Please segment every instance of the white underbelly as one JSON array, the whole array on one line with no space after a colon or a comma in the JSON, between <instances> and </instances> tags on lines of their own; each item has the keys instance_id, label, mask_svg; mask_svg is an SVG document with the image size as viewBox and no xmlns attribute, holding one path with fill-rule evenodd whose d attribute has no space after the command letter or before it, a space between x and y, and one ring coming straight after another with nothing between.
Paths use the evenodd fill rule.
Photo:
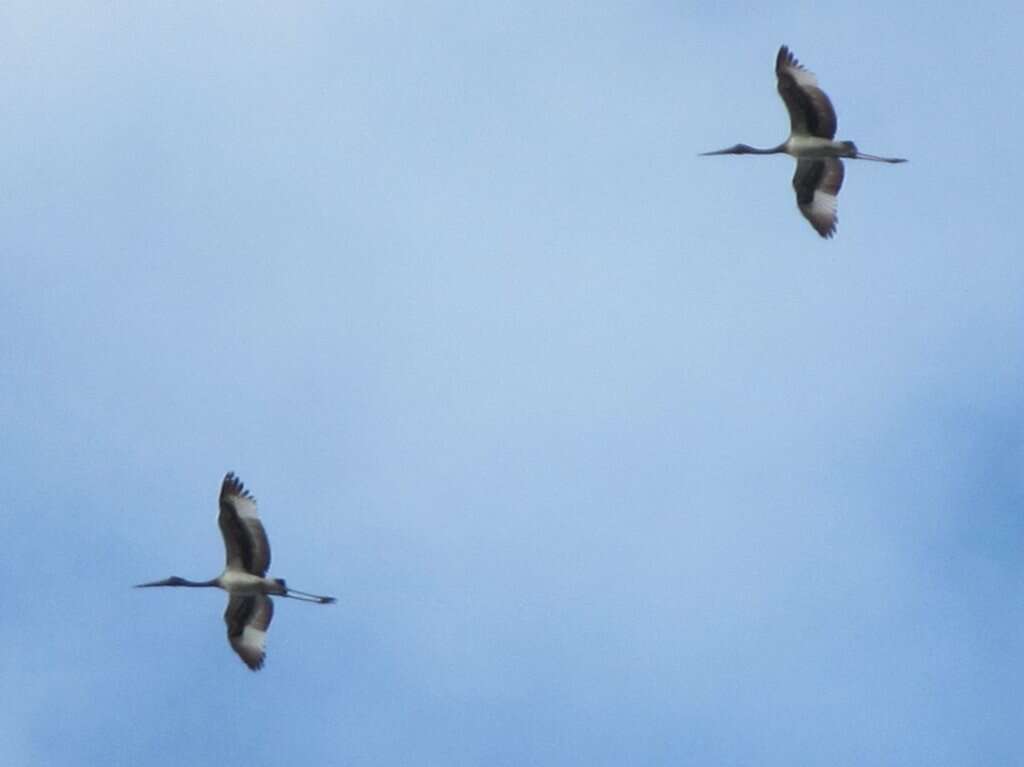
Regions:
<instances>
[{"instance_id":1,"label":"white underbelly","mask_svg":"<svg viewBox=\"0 0 1024 767\"><path fill-rule=\"evenodd\" d=\"M832 140L815 136L798 135L789 137L785 145L787 153L796 157L829 157L836 156L842 149L842 145Z\"/></svg>"},{"instance_id":2,"label":"white underbelly","mask_svg":"<svg viewBox=\"0 0 1024 767\"><path fill-rule=\"evenodd\" d=\"M227 591L232 594L256 594L265 592L265 582L264 578L246 572L235 570L225 570L220 577L220 585Z\"/></svg>"}]
</instances>

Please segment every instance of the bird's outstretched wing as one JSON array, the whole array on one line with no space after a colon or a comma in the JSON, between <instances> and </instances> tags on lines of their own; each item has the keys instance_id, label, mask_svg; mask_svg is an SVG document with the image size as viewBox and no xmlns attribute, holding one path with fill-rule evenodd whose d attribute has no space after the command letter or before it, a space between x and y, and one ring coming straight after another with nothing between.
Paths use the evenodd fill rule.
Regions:
<instances>
[{"instance_id":1,"label":"bird's outstretched wing","mask_svg":"<svg viewBox=\"0 0 1024 767\"><path fill-rule=\"evenodd\" d=\"M218 520L226 548L226 565L228 569L241 569L261 577L265 576L271 561L270 546L264 529L258 515L256 500L245 488L242 482L232 473L228 473L223 480L219 502L220 510Z\"/></svg>"},{"instance_id":2,"label":"bird's outstretched wing","mask_svg":"<svg viewBox=\"0 0 1024 767\"><path fill-rule=\"evenodd\" d=\"M795 190L798 206L802 214L822 237L830 238L835 234L837 222L837 196L841 188L844 176L844 166L839 158L826 158L822 159L802 159L798 161L792 184Z\"/></svg>"},{"instance_id":3,"label":"bird's outstretched wing","mask_svg":"<svg viewBox=\"0 0 1024 767\"><path fill-rule=\"evenodd\" d=\"M782 46L777 54L776 71L778 82L778 91L788 110L791 122L791 133L796 134L805 133L814 136L830 139L834 138L837 128L837 118L833 107L828 97L819 87L815 75L801 65L792 53L786 46Z\"/></svg>"},{"instance_id":4,"label":"bird's outstretched wing","mask_svg":"<svg viewBox=\"0 0 1024 767\"><path fill-rule=\"evenodd\" d=\"M231 596L224 615L229 643L245 664L253 671L259 670L264 665L266 635L273 617L273 601L265 595L250 595L248 596Z\"/></svg>"}]
</instances>

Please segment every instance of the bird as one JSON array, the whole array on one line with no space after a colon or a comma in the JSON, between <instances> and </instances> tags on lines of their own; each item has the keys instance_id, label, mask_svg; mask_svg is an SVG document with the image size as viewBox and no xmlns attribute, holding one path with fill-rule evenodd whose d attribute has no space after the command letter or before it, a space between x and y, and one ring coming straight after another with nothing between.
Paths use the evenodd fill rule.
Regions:
<instances>
[{"instance_id":1,"label":"bird","mask_svg":"<svg viewBox=\"0 0 1024 767\"><path fill-rule=\"evenodd\" d=\"M250 670L257 671L264 666L266 635L275 611L270 595L323 604L335 603L335 597L315 595L289 588L284 580L265 577L271 561L269 541L258 515L256 499L232 471L224 477L220 490L218 522L226 550L226 564L223 572L212 580L195 582L176 576L153 582L139 584L134 588L167 587L221 588L230 595L224 616L229 644Z\"/></svg>"},{"instance_id":2,"label":"bird","mask_svg":"<svg viewBox=\"0 0 1024 767\"><path fill-rule=\"evenodd\" d=\"M798 160L793 182L799 210L819 235L827 239L835 235L837 223L837 197L844 179L844 166L841 158L867 160L888 163L905 163L907 159L881 157L860 152L853 141L838 141L834 139L837 128L837 118L830 99L819 86L814 74L802 66L787 46L783 44L778 51L775 70L778 82L778 91L789 113L791 129L788 139L774 148L760 149L741 144L720 150L702 153L701 156L732 154L787 154Z\"/></svg>"}]
</instances>

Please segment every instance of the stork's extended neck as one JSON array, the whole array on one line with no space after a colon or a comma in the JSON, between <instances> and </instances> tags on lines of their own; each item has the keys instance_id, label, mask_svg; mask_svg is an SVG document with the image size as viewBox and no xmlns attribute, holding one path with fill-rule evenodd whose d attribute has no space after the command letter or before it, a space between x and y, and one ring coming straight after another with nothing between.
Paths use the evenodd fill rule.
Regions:
<instances>
[{"instance_id":1,"label":"stork's extended neck","mask_svg":"<svg viewBox=\"0 0 1024 767\"><path fill-rule=\"evenodd\" d=\"M175 576L160 581L138 584L135 588L152 587L219 587L220 584L214 579L207 581L198 582L189 580Z\"/></svg>"},{"instance_id":2,"label":"stork's extended neck","mask_svg":"<svg viewBox=\"0 0 1024 767\"><path fill-rule=\"evenodd\" d=\"M721 155L730 154L749 154L766 155L784 153L786 150L786 145L782 144L772 148L758 148L743 144L737 144L735 146L720 150L701 153L701 156Z\"/></svg>"}]
</instances>

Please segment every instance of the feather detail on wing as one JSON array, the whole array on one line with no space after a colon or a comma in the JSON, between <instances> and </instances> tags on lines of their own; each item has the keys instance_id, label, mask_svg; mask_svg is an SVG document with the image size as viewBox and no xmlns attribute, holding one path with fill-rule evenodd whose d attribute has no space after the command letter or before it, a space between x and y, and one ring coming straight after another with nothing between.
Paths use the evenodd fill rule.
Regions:
<instances>
[{"instance_id":1,"label":"feather detail on wing","mask_svg":"<svg viewBox=\"0 0 1024 767\"><path fill-rule=\"evenodd\" d=\"M837 118L833 107L828 97L819 87L815 75L803 67L786 46L782 46L777 54L776 71L778 82L778 91L788 110L791 122L791 134L805 134L833 140L837 129Z\"/></svg>"},{"instance_id":2,"label":"feather detail on wing","mask_svg":"<svg viewBox=\"0 0 1024 767\"><path fill-rule=\"evenodd\" d=\"M792 184L795 190L798 206L801 212L821 237L830 238L835 234L837 222L837 197L842 185L844 174L844 166L839 158L826 158L822 159L802 159L798 161Z\"/></svg>"},{"instance_id":3,"label":"feather detail on wing","mask_svg":"<svg viewBox=\"0 0 1024 767\"><path fill-rule=\"evenodd\" d=\"M256 500L233 473L228 473L223 480L219 502L220 510L218 520L226 548L226 565L228 569L241 569L254 575L265 576L271 561L270 546L264 529L258 515Z\"/></svg>"},{"instance_id":4,"label":"feather detail on wing","mask_svg":"<svg viewBox=\"0 0 1024 767\"><path fill-rule=\"evenodd\" d=\"M266 635L273 617L273 603L270 598L264 595L231 596L224 615L229 643L245 664L253 671L259 670L264 665Z\"/></svg>"}]
</instances>

